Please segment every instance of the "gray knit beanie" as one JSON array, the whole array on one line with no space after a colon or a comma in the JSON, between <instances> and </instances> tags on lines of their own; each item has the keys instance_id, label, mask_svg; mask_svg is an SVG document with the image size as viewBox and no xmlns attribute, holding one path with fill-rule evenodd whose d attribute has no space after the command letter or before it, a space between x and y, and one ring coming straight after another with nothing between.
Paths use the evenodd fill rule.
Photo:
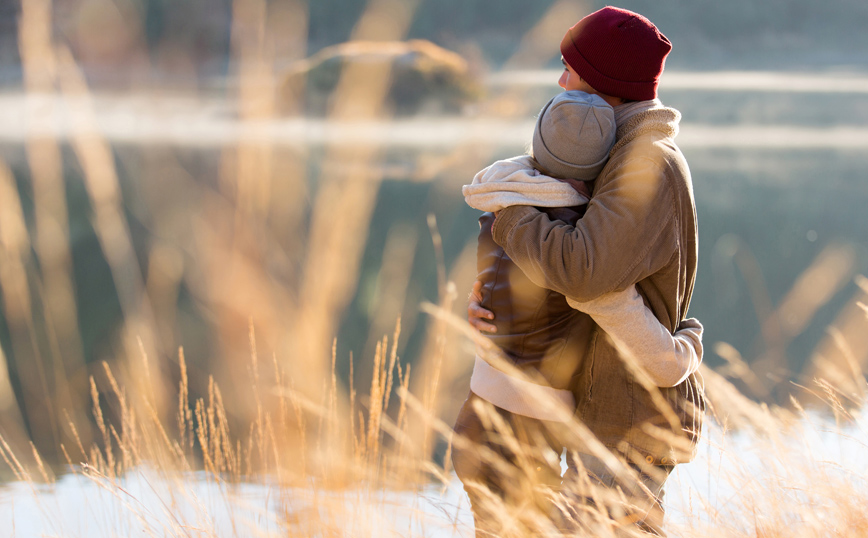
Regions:
<instances>
[{"instance_id":1,"label":"gray knit beanie","mask_svg":"<svg viewBox=\"0 0 868 538\"><path fill-rule=\"evenodd\" d=\"M616 129L613 109L600 96L573 90L560 93L547 103L542 109L537 120L532 143L533 156L546 174L563 179L570 178L582 180L591 180L595 179L607 161L609 153L615 141Z\"/></svg>"}]
</instances>

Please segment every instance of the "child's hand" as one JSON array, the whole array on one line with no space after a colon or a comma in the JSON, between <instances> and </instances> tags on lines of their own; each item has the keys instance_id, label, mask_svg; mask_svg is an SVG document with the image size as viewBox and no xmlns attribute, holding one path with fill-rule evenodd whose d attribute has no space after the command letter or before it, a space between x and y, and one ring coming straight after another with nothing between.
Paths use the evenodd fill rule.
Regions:
<instances>
[{"instance_id":1,"label":"child's hand","mask_svg":"<svg viewBox=\"0 0 868 538\"><path fill-rule=\"evenodd\" d=\"M468 321L473 327L482 332L496 333L497 327L483 320L494 320L494 314L490 311L480 306L482 299L482 295L481 290L483 282L477 281L473 285L473 287L468 299Z\"/></svg>"}]
</instances>

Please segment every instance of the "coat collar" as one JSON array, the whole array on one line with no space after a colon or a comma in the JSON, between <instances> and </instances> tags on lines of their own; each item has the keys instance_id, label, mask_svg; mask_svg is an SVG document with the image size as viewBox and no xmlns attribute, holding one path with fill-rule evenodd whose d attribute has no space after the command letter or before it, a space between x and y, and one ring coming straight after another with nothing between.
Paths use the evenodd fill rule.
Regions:
<instances>
[{"instance_id":1,"label":"coat collar","mask_svg":"<svg viewBox=\"0 0 868 538\"><path fill-rule=\"evenodd\" d=\"M610 157L640 135L655 131L662 133L666 137L674 139L678 135L681 115L678 110L664 106L657 101L658 106L654 106L636 112L627 118L623 123L619 123L616 136L616 142L610 153Z\"/></svg>"}]
</instances>

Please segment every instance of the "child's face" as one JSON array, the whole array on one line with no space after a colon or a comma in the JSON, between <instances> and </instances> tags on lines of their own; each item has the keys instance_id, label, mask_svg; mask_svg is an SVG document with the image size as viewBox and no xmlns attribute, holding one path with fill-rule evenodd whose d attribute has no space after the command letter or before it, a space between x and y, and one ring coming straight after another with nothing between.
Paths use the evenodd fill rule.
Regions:
<instances>
[{"instance_id":1,"label":"child's face","mask_svg":"<svg viewBox=\"0 0 868 538\"><path fill-rule=\"evenodd\" d=\"M558 82L559 86L568 91L573 90L583 91L589 93L596 93L576 72L573 68L566 63L562 57L561 59L564 66L564 70Z\"/></svg>"}]
</instances>

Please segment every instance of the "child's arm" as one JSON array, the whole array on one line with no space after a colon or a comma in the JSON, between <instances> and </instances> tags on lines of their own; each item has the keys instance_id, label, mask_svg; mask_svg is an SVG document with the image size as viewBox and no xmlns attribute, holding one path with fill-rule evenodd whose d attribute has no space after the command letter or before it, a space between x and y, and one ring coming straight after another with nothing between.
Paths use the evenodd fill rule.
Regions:
<instances>
[{"instance_id":1,"label":"child's arm","mask_svg":"<svg viewBox=\"0 0 868 538\"><path fill-rule=\"evenodd\" d=\"M674 336L668 331L645 305L635 286L631 286L624 291L607 293L589 302L580 302L567 298L570 306L588 314L618 344L623 345L658 387L672 387L678 385L698 369L703 354L702 339L703 327L696 319L683 320Z\"/></svg>"}]
</instances>

